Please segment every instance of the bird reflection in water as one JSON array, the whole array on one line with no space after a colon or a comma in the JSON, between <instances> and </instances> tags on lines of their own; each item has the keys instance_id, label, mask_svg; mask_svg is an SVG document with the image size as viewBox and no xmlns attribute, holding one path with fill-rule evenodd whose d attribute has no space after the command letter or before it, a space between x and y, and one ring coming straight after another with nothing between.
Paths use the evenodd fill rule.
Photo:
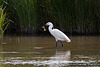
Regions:
<instances>
[{"instance_id":1,"label":"bird reflection in water","mask_svg":"<svg viewBox=\"0 0 100 67\"><path fill-rule=\"evenodd\" d=\"M56 49L56 52L54 56L50 58L52 59L49 60L52 60L50 65L48 66L51 67L57 67L68 66L70 59L71 51L70 50L66 51L57 51Z\"/></svg>"}]
</instances>

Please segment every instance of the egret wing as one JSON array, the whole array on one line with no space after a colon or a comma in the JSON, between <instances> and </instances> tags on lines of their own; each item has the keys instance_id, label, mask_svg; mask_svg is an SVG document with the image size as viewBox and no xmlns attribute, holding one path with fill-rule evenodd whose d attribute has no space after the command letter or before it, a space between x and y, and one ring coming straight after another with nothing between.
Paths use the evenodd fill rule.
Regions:
<instances>
[{"instance_id":1,"label":"egret wing","mask_svg":"<svg viewBox=\"0 0 100 67\"><path fill-rule=\"evenodd\" d=\"M66 36L64 33L57 29L53 29L54 33L54 36L58 38L64 39Z\"/></svg>"},{"instance_id":2,"label":"egret wing","mask_svg":"<svg viewBox=\"0 0 100 67\"><path fill-rule=\"evenodd\" d=\"M53 37L54 35L54 37L59 39L60 40L64 40L68 42L70 42L70 40L64 33L57 29L53 29L54 33Z\"/></svg>"}]
</instances>

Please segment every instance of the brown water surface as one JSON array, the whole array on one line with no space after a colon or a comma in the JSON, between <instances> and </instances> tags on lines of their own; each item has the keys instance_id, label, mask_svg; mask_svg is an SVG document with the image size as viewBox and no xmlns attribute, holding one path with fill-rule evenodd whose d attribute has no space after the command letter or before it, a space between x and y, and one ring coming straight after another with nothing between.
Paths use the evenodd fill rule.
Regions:
<instances>
[{"instance_id":1,"label":"brown water surface","mask_svg":"<svg viewBox=\"0 0 100 67\"><path fill-rule=\"evenodd\" d=\"M56 49L56 43L54 38L52 37L5 37L0 39L0 67L73 67L71 66L75 67L79 67L81 66L85 67L100 66L100 37L98 36L76 36L78 37L73 36L75 37L70 37L71 41L72 41L71 43L63 42L64 47L62 48L61 44L62 43L58 42L58 46Z\"/></svg>"}]
</instances>

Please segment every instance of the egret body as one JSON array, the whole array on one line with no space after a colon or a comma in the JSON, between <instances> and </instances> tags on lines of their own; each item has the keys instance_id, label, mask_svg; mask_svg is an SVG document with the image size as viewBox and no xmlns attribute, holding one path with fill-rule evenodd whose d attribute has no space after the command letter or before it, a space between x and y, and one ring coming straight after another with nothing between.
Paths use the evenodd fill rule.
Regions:
<instances>
[{"instance_id":1,"label":"egret body","mask_svg":"<svg viewBox=\"0 0 100 67\"><path fill-rule=\"evenodd\" d=\"M45 26L49 26L48 29L52 36L53 35L55 37L56 43L56 48L57 46L57 42L60 41L62 45L63 48L63 44L62 41L71 42L71 41L64 33L57 29L53 29L53 24L50 22L49 22L45 24L47 25Z\"/></svg>"}]
</instances>

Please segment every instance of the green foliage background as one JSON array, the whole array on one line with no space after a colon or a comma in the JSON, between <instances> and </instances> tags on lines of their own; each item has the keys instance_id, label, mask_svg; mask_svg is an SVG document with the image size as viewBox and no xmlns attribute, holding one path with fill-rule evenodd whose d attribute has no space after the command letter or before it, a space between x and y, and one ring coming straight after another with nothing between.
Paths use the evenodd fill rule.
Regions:
<instances>
[{"instance_id":1,"label":"green foliage background","mask_svg":"<svg viewBox=\"0 0 100 67\"><path fill-rule=\"evenodd\" d=\"M15 33L15 34L20 33L35 33L40 32L39 27L49 21L51 21L54 25L55 27L60 29L61 30L66 33L73 34L71 35L76 34L84 34L88 35L95 34L100 34L100 0L0 0L0 4L2 5L3 4L6 8L7 18L12 20L15 23L10 23L9 27L8 28L7 33L12 33L10 34Z\"/></svg>"}]
</instances>

